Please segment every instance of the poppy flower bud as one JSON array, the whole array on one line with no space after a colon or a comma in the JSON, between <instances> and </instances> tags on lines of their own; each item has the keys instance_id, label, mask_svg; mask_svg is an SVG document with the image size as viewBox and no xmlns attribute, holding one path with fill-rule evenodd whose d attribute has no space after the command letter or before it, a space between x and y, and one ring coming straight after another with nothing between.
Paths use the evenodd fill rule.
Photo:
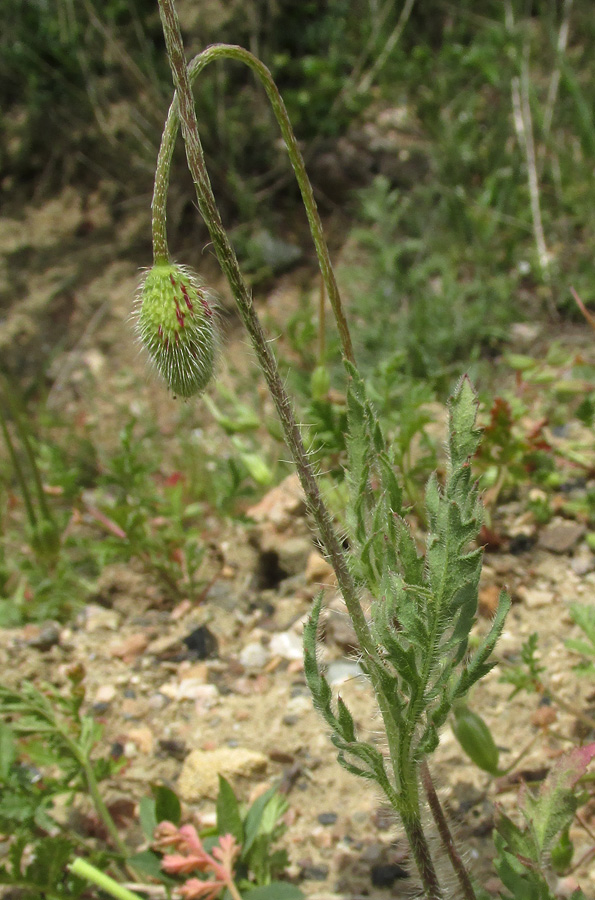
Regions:
<instances>
[{"instance_id":1,"label":"poppy flower bud","mask_svg":"<svg viewBox=\"0 0 595 900\"><path fill-rule=\"evenodd\" d=\"M204 391L212 377L219 340L219 333L217 317L208 292L201 284L197 276L188 268L168 263L156 263L144 276L139 289L136 328L142 344L146 348L153 364L175 395L187 398Z\"/></svg>"}]
</instances>

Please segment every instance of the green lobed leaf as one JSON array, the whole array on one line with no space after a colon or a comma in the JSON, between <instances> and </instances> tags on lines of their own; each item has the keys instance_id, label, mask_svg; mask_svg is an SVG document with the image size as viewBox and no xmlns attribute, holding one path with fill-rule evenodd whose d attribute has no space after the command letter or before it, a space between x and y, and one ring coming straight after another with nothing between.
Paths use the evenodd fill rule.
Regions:
<instances>
[{"instance_id":1,"label":"green lobed leaf","mask_svg":"<svg viewBox=\"0 0 595 900\"><path fill-rule=\"evenodd\" d=\"M473 684L494 667L494 662L487 662L504 627L506 617L511 606L511 599L505 591L501 591L497 610L489 632L485 635L476 651L461 673L452 694L453 701L464 696Z\"/></svg>"},{"instance_id":2,"label":"green lobed leaf","mask_svg":"<svg viewBox=\"0 0 595 900\"><path fill-rule=\"evenodd\" d=\"M478 402L476 394L468 377L464 376L460 381L449 404L450 417L449 434L449 442L450 462L452 469L465 465L466 461L473 456L479 444L481 436L481 431L475 428Z\"/></svg>"}]
</instances>

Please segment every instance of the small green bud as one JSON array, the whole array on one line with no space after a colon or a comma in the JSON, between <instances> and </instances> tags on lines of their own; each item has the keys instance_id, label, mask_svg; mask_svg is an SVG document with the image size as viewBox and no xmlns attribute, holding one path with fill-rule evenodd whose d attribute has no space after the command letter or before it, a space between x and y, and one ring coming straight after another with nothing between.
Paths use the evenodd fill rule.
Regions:
<instances>
[{"instance_id":1,"label":"small green bud","mask_svg":"<svg viewBox=\"0 0 595 900\"><path fill-rule=\"evenodd\" d=\"M327 368L322 365L316 367L312 373L310 382L311 394L314 401L322 401L326 399L330 388L330 375Z\"/></svg>"},{"instance_id":2,"label":"small green bud","mask_svg":"<svg viewBox=\"0 0 595 900\"><path fill-rule=\"evenodd\" d=\"M217 317L208 292L193 272L185 267L167 263L156 263L144 276L138 293L137 332L155 367L175 395L187 398L204 391L212 377L219 340Z\"/></svg>"},{"instance_id":3,"label":"small green bud","mask_svg":"<svg viewBox=\"0 0 595 900\"><path fill-rule=\"evenodd\" d=\"M499 774L498 764L499 758L499 752L489 728L483 719L469 708L462 702L454 707L454 721L452 725L453 732L463 750L478 767L493 775Z\"/></svg>"}]
</instances>

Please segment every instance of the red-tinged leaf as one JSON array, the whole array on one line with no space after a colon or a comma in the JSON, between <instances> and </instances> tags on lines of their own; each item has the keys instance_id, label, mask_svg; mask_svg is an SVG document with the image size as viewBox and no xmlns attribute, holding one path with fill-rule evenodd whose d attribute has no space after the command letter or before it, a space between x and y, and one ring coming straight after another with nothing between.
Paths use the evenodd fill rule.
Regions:
<instances>
[{"instance_id":1,"label":"red-tinged leaf","mask_svg":"<svg viewBox=\"0 0 595 900\"><path fill-rule=\"evenodd\" d=\"M175 471L164 479L164 485L168 487L172 487L176 486L179 482L184 480L184 474L178 471Z\"/></svg>"},{"instance_id":2,"label":"red-tinged leaf","mask_svg":"<svg viewBox=\"0 0 595 900\"><path fill-rule=\"evenodd\" d=\"M546 778L537 797L527 792L525 798L525 814L530 821L537 847L540 853L547 852L559 832L570 824L575 814L578 803L574 790L577 781L583 776L595 754L595 742L581 747L577 747L560 757Z\"/></svg>"}]
</instances>

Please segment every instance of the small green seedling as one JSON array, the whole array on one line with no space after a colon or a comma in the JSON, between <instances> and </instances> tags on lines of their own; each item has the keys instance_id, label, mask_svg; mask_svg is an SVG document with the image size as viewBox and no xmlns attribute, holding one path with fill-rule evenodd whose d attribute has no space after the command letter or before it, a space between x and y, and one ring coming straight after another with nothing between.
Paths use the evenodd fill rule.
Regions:
<instances>
[{"instance_id":1,"label":"small green seedling","mask_svg":"<svg viewBox=\"0 0 595 900\"><path fill-rule=\"evenodd\" d=\"M122 864L128 854L109 810L99 790L99 783L114 773L120 766L111 757L96 755L103 728L94 720L80 711L85 697L82 667L75 667L69 672L70 690L65 694L49 686L41 690L26 681L18 691L0 685L0 833L11 838L9 853L0 868L0 883L22 887L25 897L76 898L83 894L84 882L66 868L66 862L83 849L103 868L116 861L116 867ZM64 826L54 811L57 800L71 802L80 795L88 795L98 820L108 836L112 849L99 850Z\"/></svg>"}]
</instances>

